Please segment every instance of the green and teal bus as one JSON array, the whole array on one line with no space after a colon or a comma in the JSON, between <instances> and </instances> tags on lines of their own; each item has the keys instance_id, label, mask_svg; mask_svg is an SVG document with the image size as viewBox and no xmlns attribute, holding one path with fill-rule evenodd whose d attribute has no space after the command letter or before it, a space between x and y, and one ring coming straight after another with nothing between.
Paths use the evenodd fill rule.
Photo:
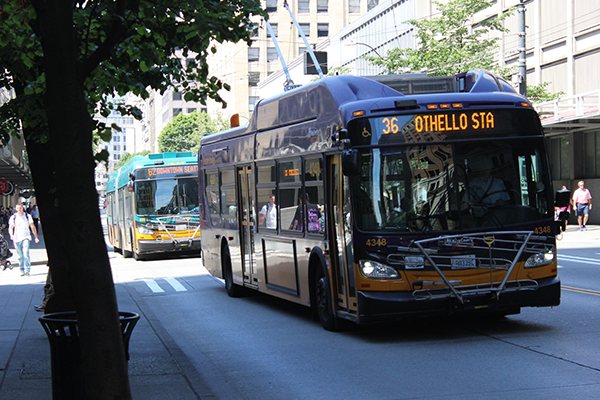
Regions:
<instances>
[{"instance_id":1,"label":"green and teal bus","mask_svg":"<svg viewBox=\"0 0 600 400\"><path fill-rule=\"evenodd\" d=\"M197 177L198 172L197 157L190 152L174 153L150 154L146 156L135 156L126 164L110 175L107 185L106 211L109 242L116 252L122 252L124 257L133 257L137 260L152 254L183 251L200 253L201 248Z\"/></svg>"}]
</instances>

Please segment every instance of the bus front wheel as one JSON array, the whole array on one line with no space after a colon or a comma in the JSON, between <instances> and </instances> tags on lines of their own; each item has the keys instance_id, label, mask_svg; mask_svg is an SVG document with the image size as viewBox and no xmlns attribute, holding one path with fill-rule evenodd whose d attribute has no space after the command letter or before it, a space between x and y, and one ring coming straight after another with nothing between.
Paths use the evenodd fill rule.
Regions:
<instances>
[{"instance_id":1,"label":"bus front wheel","mask_svg":"<svg viewBox=\"0 0 600 400\"><path fill-rule=\"evenodd\" d=\"M323 328L329 331L334 331L337 329L336 324L336 318L334 315L331 301L329 280L321 266L318 266L315 275L315 282L314 286L315 290L315 296L317 313L320 321Z\"/></svg>"},{"instance_id":2,"label":"bus front wheel","mask_svg":"<svg viewBox=\"0 0 600 400\"><path fill-rule=\"evenodd\" d=\"M222 271L226 290L229 297L239 297L243 295L243 287L237 285L233 282L233 278L231 258L229 249L227 245L223 245L221 258L222 262Z\"/></svg>"}]
</instances>

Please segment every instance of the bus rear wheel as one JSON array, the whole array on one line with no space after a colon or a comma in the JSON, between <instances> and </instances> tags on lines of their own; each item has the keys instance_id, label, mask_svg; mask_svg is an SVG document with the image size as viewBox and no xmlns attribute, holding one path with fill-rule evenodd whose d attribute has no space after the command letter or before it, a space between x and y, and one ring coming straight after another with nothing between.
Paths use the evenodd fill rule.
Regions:
<instances>
[{"instance_id":1,"label":"bus rear wheel","mask_svg":"<svg viewBox=\"0 0 600 400\"><path fill-rule=\"evenodd\" d=\"M319 320L324 329L331 331L337 330L336 322L336 318L333 312L331 301L329 279L325 274L323 268L319 265L315 274L315 285L314 283L315 293L316 307Z\"/></svg>"},{"instance_id":2,"label":"bus rear wheel","mask_svg":"<svg viewBox=\"0 0 600 400\"><path fill-rule=\"evenodd\" d=\"M223 245L221 258L222 262L222 269L223 277L225 281L225 286L227 293L229 297L241 297L243 294L243 287L237 285L233 282L233 278L231 258L229 249L227 245Z\"/></svg>"}]
</instances>

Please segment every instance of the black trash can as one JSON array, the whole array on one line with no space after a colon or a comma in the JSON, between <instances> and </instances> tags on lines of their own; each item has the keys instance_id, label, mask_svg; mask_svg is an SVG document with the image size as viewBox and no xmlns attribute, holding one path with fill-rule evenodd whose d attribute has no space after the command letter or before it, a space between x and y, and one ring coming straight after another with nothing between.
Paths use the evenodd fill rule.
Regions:
<instances>
[{"instance_id":1,"label":"black trash can","mask_svg":"<svg viewBox=\"0 0 600 400\"><path fill-rule=\"evenodd\" d=\"M54 400L65 399L80 399L85 398L85 389L79 340L76 312L61 312L42 315L39 319L49 339L51 352L52 391ZM126 359L129 360L129 342L132 331L141 315L131 312L119 312L120 322Z\"/></svg>"}]
</instances>

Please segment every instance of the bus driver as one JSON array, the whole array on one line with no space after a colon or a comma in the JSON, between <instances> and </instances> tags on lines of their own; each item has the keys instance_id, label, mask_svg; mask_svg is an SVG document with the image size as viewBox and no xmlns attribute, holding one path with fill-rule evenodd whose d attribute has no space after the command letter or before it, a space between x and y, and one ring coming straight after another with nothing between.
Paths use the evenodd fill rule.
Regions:
<instances>
[{"instance_id":1,"label":"bus driver","mask_svg":"<svg viewBox=\"0 0 600 400\"><path fill-rule=\"evenodd\" d=\"M491 175L492 165L486 158L481 167L478 175L470 183L466 195L466 201L472 204L481 205L488 207L501 206L511 199L503 181L502 180Z\"/></svg>"}]
</instances>

